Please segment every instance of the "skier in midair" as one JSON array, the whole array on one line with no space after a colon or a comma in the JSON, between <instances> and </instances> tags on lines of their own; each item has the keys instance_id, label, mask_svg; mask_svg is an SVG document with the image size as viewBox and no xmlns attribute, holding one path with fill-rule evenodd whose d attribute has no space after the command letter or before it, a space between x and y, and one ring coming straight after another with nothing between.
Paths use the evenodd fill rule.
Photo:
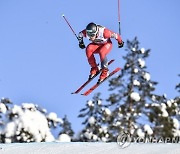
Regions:
<instances>
[{"instance_id":1,"label":"skier in midair","mask_svg":"<svg viewBox=\"0 0 180 154\"><path fill-rule=\"evenodd\" d=\"M89 78L91 78L95 75L100 71L97 64L95 59L94 54L99 54L101 62L101 65L102 71L99 78L98 82L100 82L104 80L109 74L108 65L107 54L111 51L112 47L112 42L110 38L113 38L117 40L118 42L118 47L121 48L123 47L124 43L121 38L121 36L117 33L114 32L103 26L95 24L96 23L90 22L86 27L86 29L85 29L80 32L79 33L78 37L79 43L79 47L82 49L86 48L86 54L88 61L91 67ZM83 37L89 38L88 39L92 42L86 46L88 47L85 47L84 40L83 42Z\"/></svg>"}]
</instances>

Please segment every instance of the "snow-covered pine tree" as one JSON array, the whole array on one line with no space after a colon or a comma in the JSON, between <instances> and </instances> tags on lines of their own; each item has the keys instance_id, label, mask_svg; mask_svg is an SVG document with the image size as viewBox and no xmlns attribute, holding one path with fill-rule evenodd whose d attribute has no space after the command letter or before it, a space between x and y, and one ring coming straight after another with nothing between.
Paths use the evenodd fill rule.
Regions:
<instances>
[{"instance_id":1,"label":"snow-covered pine tree","mask_svg":"<svg viewBox=\"0 0 180 154\"><path fill-rule=\"evenodd\" d=\"M74 133L74 132L71 127L71 123L69 121L67 117L67 116L66 114L62 120L62 123L60 125L62 129L59 133L59 135L66 134L67 135L72 139L73 139Z\"/></svg>"},{"instance_id":2,"label":"snow-covered pine tree","mask_svg":"<svg viewBox=\"0 0 180 154\"><path fill-rule=\"evenodd\" d=\"M175 114L174 110L175 108L174 100L169 100L167 99L165 93L163 96L159 96L155 95L153 96L154 102L150 104L148 104L147 108L149 108L148 117L150 121L152 124L154 135L157 138L173 137L172 128L173 130L173 121L171 117L172 115L176 115Z\"/></svg>"},{"instance_id":3,"label":"snow-covered pine tree","mask_svg":"<svg viewBox=\"0 0 180 154\"><path fill-rule=\"evenodd\" d=\"M10 106L8 105L12 104L11 100L7 98L2 98L0 101L0 143L4 142L3 141L4 134L3 133L3 128L6 122L4 121L4 117L6 113L10 108Z\"/></svg>"},{"instance_id":4,"label":"snow-covered pine tree","mask_svg":"<svg viewBox=\"0 0 180 154\"><path fill-rule=\"evenodd\" d=\"M143 137L146 131L150 136L153 133L151 127L146 123L147 119L147 112L145 106L152 102L153 91L155 90L155 86L158 82L151 81L151 77L149 72L147 72L146 67L145 59L149 57L150 49L146 50L143 48L139 48L139 42L136 37L131 41L127 40L127 50L126 48L127 54L123 58L125 61L125 65L122 70L119 76L110 80L110 90L114 92L109 96L108 101L110 102L112 110L112 118L108 125L112 135L111 141L116 141L117 137L120 133L127 132L135 136Z\"/></svg>"},{"instance_id":5,"label":"snow-covered pine tree","mask_svg":"<svg viewBox=\"0 0 180 154\"><path fill-rule=\"evenodd\" d=\"M51 128L56 126L63 122L62 121L56 114L52 112L48 114L46 110L41 108L37 105L30 103L23 103L21 106L17 105L12 105L12 107L8 106L7 104L11 101L7 101L10 99L1 99L0 108L1 115L3 123L1 125L0 134L1 140L0 140L2 143L23 142L37 142L50 141L54 141L55 139L51 132Z\"/></svg>"},{"instance_id":6,"label":"snow-covered pine tree","mask_svg":"<svg viewBox=\"0 0 180 154\"><path fill-rule=\"evenodd\" d=\"M149 115L150 122L152 122L153 126L154 137L167 138L171 138L172 140L170 141L173 141L174 136L175 137L180 137L180 96L178 96L173 99L167 99L165 94L162 96L153 96L154 103L150 104L149 106L150 110ZM179 91L180 84L177 84L175 88L176 89Z\"/></svg>"},{"instance_id":7,"label":"snow-covered pine tree","mask_svg":"<svg viewBox=\"0 0 180 154\"><path fill-rule=\"evenodd\" d=\"M103 105L102 103L102 99L100 97L100 93L98 93L94 95L93 100L91 100L87 101L86 107L80 110L80 113L78 117L86 119L81 123L86 127L84 128L83 128L79 135L79 137L78 141L89 141L87 142L94 141L99 141L108 142L110 137L108 131L107 125L105 124L108 120L110 115L111 115L111 111L109 110L107 105Z\"/></svg>"}]
</instances>

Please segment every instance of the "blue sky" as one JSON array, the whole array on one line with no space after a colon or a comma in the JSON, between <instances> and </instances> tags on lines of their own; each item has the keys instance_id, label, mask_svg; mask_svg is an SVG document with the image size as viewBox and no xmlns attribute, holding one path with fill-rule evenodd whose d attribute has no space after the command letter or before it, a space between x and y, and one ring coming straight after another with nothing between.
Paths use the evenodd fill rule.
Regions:
<instances>
[{"instance_id":1,"label":"blue sky","mask_svg":"<svg viewBox=\"0 0 180 154\"><path fill-rule=\"evenodd\" d=\"M82 120L77 118L79 111L85 104L87 100L92 98L93 94L87 97L69 94L85 81L89 74L89 66L87 62L84 50L79 49L77 40L65 22L61 15L64 14L74 29L76 33L84 29L87 24L92 21L101 24L114 31L118 32L117 0L110 1L96 0L87 1L80 0L76 1L70 0L14 0L0 0L0 49L1 53L0 60L0 97L8 97L16 104L20 104L24 102L35 103L45 108L50 112L56 112L60 118L66 114L72 123L72 126L76 131L80 129ZM180 63L179 59L180 55L179 49L180 39L179 40L180 32L179 28L180 26L180 12L179 8L180 4L180 0L153 0L149 1L145 0L138 0L134 1L128 0L121 0L120 12L121 18L121 30L123 40L132 40L136 35L140 43L140 47L147 49L151 48L151 53L146 62L152 80L159 82L156 91L159 94L167 94L168 98L172 98L178 95L174 88L179 81L178 74L180 74ZM108 55L109 59L115 58L116 62L109 68L113 68L124 65L122 57L125 53L124 49L117 48L117 43L114 39L112 52ZM108 94L107 90L108 84L107 82L97 89L96 92L103 92L102 97L106 98ZM87 39L84 44L88 44Z\"/></svg>"}]
</instances>

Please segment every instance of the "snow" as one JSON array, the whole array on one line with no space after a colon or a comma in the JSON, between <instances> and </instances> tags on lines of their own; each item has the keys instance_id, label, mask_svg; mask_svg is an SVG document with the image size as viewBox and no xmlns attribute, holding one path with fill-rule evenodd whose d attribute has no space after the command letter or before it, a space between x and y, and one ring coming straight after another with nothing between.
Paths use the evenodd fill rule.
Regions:
<instances>
[{"instance_id":1,"label":"snow","mask_svg":"<svg viewBox=\"0 0 180 154\"><path fill-rule=\"evenodd\" d=\"M44 140L48 142L53 141L55 140L49 129L48 122L45 116L39 111L36 108L33 104L23 104L22 107L15 105L14 106L9 112L14 115L12 118L12 120L8 119L6 119L6 123L2 131L3 134L4 132L6 139L6 143L9 143L13 141L11 140L14 136L18 137L15 139L20 140L21 140L29 142L33 141L38 142L42 142L40 141ZM28 132L29 135L28 136L26 132ZM32 139L28 139L28 137L30 138Z\"/></svg>"},{"instance_id":2,"label":"snow","mask_svg":"<svg viewBox=\"0 0 180 154\"><path fill-rule=\"evenodd\" d=\"M115 126L120 126L121 124L120 120L119 122L118 120L115 124Z\"/></svg>"},{"instance_id":3,"label":"snow","mask_svg":"<svg viewBox=\"0 0 180 154\"><path fill-rule=\"evenodd\" d=\"M169 114L168 113L166 109L166 105L163 103L162 102L160 107L162 114L159 114L163 117L168 117Z\"/></svg>"},{"instance_id":4,"label":"snow","mask_svg":"<svg viewBox=\"0 0 180 154\"><path fill-rule=\"evenodd\" d=\"M168 100L167 103L168 107L171 107L173 102L173 100Z\"/></svg>"},{"instance_id":5,"label":"snow","mask_svg":"<svg viewBox=\"0 0 180 154\"><path fill-rule=\"evenodd\" d=\"M34 111L36 110L36 108L35 104L29 103L23 103L22 106L23 109L28 109Z\"/></svg>"},{"instance_id":6,"label":"snow","mask_svg":"<svg viewBox=\"0 0 180 154\"><path fill-rule=\"evenodd\" d=\"M135 73L138 73L139 70L136 68L132 71Z\"/></svg>"},{"instance_id":7,"label":"snow","mask_svg":"<svg viewBox=\"0 0 180 154\"><path fill-rule=\"evenodd\" d=\"M14 122L9 122L6 126L5 130L4 130L6 134L6 137L10 137L14 135L16 130L15 127L16 129L16 123Z\"/></svg>"},{"instance_id":8,"label":"snow","mask_svg":"<svg viewBox=\"0 0 180 154\"><path fill-rule=\"evenodd\" d=\"M155 101L156 101L156 96L152 95L152 100Z\"/></svg>"},{"instance_id":9,"label":"snow","mask_svg":"<svg viewBox=\"0 0 180 154\"><path fill-rule=\"evenodd\" d=\"M179 144L169 144L161 143L157 144L143 143L131 143L128 147L123 149L116 143L110 143L94 142L90 143L86 142L72 142L68 143L50 142L48 143L22 143L4 144L0 144L0 153L3 154L10 154L14 153L21 154L33 154L31 153L38 154L61 154L59 153L68 154L74 154L72 153L79 154L102 154L100 153L107 154L153 154L179 154L180 148Z\"/></svg>"},{"instance_id":10,"label":"snow","mask_svg":"<svg viewBox=\"0 0 180 154\"><path fill-rule=\"evenodd\" d=\"M143 74L143 78L148 81L149 81L151 77L149 73L148 74L147 72Z\"/></svg>"},{"instance_id":11,"label":"snow","mask_svg":"<svg viewBox=\"0 0 180 154\"><path fill-rule=\"evenodd\" d=\"M135 52L136 50L136 48L132 48L132 51Z\"/></svg>"},{"instance_id":12,"label":"snow","mask_svg":"<svg viewBox=\"0 0 180 154\"><path fill-rule=\"evenodd\" d=\"M7 110L6 106L2 103L0 103L0 113L1 113L5 114Z\"/></svg>"},{"instance_id":13,"label":"snow","mask_svg":"<svg viewBox=\"0 0 180 154\"><path fill-rule=\"evenodd\" d=\"M94 105L93 101L89 100L87 103L88 106L90 107L94 106Z\"/></svg>"},{"instance_id":14,"label":"snow","mask_svg":"<svg viewBox=\"0 0 180 154\"><path fill-rule=\"evenodd\" d=\"M153 131L150 126L146 124L145 126L144 124L144 131L147 132L148 135L152 135L153 133Z\"/></svg>"},{"instance_id":15,"label":"snow","mask_svg":"<svg viewBox=\"0 0 180 154\"><path fill-rule=\"evenodd\" d=\"M98 140L98 136L94 134L93 135L93 140L96 141Z\"/></svg>"},{"instance_id":16,"label":"snow","mask_svg":"<svg viewBox=\"0 0 180 154\"><path fill-rule=\"evenodd\" d=\"M102 127L101 129L100 127L98 131L100 132L98 133L100 133L104 132L103 131Z\"/></svg>"},{"instance_id":17,"label":"snow","mask_svg":"<svg viewBox=\"0 0 180 154\"><path fill-rule=\"evenodd\" d=\"M102 137L101 139L103 142L107 142L107 138L106 137Z\"/></svg>"},{"instance_id":18,"label":"snow","mask_svg":"<svg viewBox=\"0 0 180 154\"><path fill-rule=\"evenodd\" d=\"M16 114L20 116L23 114L23 111L21 107L16 105L14 105L14 106L11 111L12 111L13 114Z\"/></svg>"},{"instance_id":19,"label":"snow","mask_svg":"<svg viewBox=\"0 0 180 154\"><path fill-rule=\"evenodd\" d=\"M175 129L179 129L180 127L179 121L175 118L173 118L173 121Z\"/></svg>"},{"instance_id":20,"label":"snow","mask_svg":"<svg viewBox=\"0 0 180 154\"><path fill-rule=\"evenodd\" d=\"M92 125L96 122L96 120L93 116L89 118L88 121L89 124Z\"/></svg>"},{"instance_id":21,"label":"snow","mask_svg":"<svg viewBox=\"0 0 180 154\"><path fill-rule=\"evenodd\" d=\"M103 132L106 133L108 132L108 130L107 126L102 126Z\"/></svg>"},{"instance_id":22,"label":"snow","mask_svg":"<svg viewBox=\"0 0 180 154\"><path fill-rule=\"evenodd\" d=\"M71 137L69 135L65 134L61 134L60 136L59 134L59 141L62 142L71 142Z\"/></svg>"},{"instance_id":23,"label":"snow","mask_svg":"<svg viewBox=\"0 0 180 154\"><path fill-rule=\"evenodd\" d=\"M140 86L140 82L138 80L134 80L133 83L134 86Z\"/></svg>"},{"instance_id":24,"label":"snow","mask_svg":"<svg viewBox=\"0 0 180 154\"><path fill-rule=\"evenodd\" d=\"M52 112L50 112L47 117L48 119L53 121L56 122L60 122L62 125L63 121L63 120L59 118L58 117L56 113Z\"/></svg>"},{"instance_id":25,"label":"snow","mask_svg":"<svg viewBox=\"0 0 180 154\"><path fill-rule=\"evenodd\" d=\"M161 103L161 107L164 109L168 108L166 106L166 104L162 103Z\"/></svg>"},{"instance_id":26,"label":"snow","mask_svg":"<svg viewBox=\"0 0 180 154\"><path fill-rule=\"evenodd\" d=\"M136 92L132 92L130 95L131 99L136 100L134 101L139 101L140 99L140 95Z\"/></svg>"},{"instance_id":27,"label":"snow","mask_svg":"<svg viewBox=\"0 0 180 154\"><path fill-rule=\"evenodd\" d=\"M100 105L102 104L102 101L100 100L99 99L97 104Z\"/></svg>"},{"instance_id":28,"label":"snow","mask_svg":"<svg viewBox=\"0 0 180 154\"><path fill-rule=\"evenodd\" d=\"M93 135L92 132L86 131L84 134L84 135L87 139L91 139L92 135Z\"/></svg>"},{"instance_id":29,"label":"snow","mask_svg":"<svg viewBox=\"0 0 180 154\"><path fill-rule=\"evenodd\" d=\"M139 58L138 61L141 68L145 67L145 61L143 59Z\"/></svg>"},{"instance_id":30,"label":"snow","mask_svg":"<svg viewBox=\"0 0 180 154\"><path fill-rule=\"evenodd\" d=\"M176 130L176 128L173 132L174 137L180 137L180 130Z\"/></svg>"},{"instance_id":31,"label":"snow","mask_svg":"<svg viewBox=\"0 0 180 154\"><path fill-rule=\"evenodd\" d=\"M141 48L141 50L140 50L143 55L145 52L145 48Z\"/></svg>"},{"instance_id":32,"label":"snow","mask_svg":"<svg viewBox=\"0 0 180 154\"><path fill-rule=\"evenodd\" d=\"M111 116L111 112L110 109L106 108L105 107L104 113L105 111L105 115L109 116L110 114Z\"/></svg>"},{"instance_id":33,"label":"snow","mask_svg":"<svg viewBox=\"0 0 180 154\"><path fill-rule=\"evenodd\" d=\"M144 138L145 134L142 130L143 129L138 129L137 131L137 135L142 138Z\"/></svg>"}]
</instances>

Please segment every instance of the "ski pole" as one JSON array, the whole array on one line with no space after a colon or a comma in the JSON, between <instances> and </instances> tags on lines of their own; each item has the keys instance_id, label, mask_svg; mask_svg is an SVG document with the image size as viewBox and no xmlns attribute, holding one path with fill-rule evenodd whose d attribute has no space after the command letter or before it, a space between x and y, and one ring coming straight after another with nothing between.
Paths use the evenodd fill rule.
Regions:
<instances>
[{"instance_id":1,"label":"ski pole","mask_svg":"<svg viewBox=\"0 0 180 154\"><path fill-rule=\"evenodd\" d=\"M78 38L75 32L69 23L64 14L62 16L70 28L77 39L78 41Z\"/></svg>"},{"instance_id":2,"label":"ski pole","mask_svg":"<svg viewBox=\"0 0 180 154\"><path fill-rule=\"evenodd\" d=\"M121 35L120 22L120 0L118 0L118 18L119 30L119 34Z\"/></svg>"}]
</instances>

